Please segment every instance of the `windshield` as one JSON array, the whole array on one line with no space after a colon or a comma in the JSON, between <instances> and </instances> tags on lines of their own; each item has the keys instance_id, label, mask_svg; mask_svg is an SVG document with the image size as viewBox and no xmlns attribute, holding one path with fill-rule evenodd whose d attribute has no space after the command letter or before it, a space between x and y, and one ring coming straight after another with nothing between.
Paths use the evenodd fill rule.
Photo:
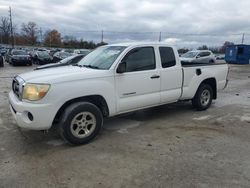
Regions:
<instances>
[{"instance_id":1,"label":"windshield","mask_svg":"<svg viewBox=\"0 0 250 188\"><path fill-rule=\"evenodd\" d=\"M80 54L86 55L90 53L90 51L88 50L80 50L79 53Z\"/></svg>"},{"instance_id":2,"label":"windshield","mask_svg":"<svg viewBox=\"0 0 250 188\"><path fill-rule=\"evenodd\" d=\"M126 47L124 46L104 46L98 48L92 52L90 53L77 64L80 65L91 68L100 69L105 69L105 70L109 69L114 62L117 58L122 52Z\"/></svg>"},{"instance_id":3,"label":"windshield","mask_svg":"<svg viewBox=\"0 0 250 188\"><path fill-rule=\"evenodd\" d=\"M70 56L73 55L67 52L60 52L59 56L63 58L65 58Z\"/></svg>"},{"instance_id":4,"label":"windshield","mask_svg":"<svg viewBox=\"0 0 250 188\"><path fill-rule=\"evenodd\" d=\"M43 51L38 51L37 53L39 57L50 57L48 53L49 52Z\"/></svg>"},{"instance_id":5,"label":"windshield","mask_svg":"<svg viewBox=\"0 0 250 188\"><path fill-rule=\"evenodd\" d=\"M76 56L70 56L58 62L59 63L63 63L63 64L68 62Z\"/></svg>"},{"instance_id":6,"label":"windshield","mask_svg":"<svg viewBox=\"0 0 250 188\"><path fill-rule=\"evenodd\" d=\"M25 51L19 50L15 50L15 52L14 50L12 54L15 55L28 55Z\"/></svg>"},{"instance_id":7,"label":"windshield","mask_svg":"<svg viewBox=\"0 0 250 188\"><path fill-rule=\"evenodd\" d=\"M197 52L192 51L188 52L182 55L181 57L188 58L193 58L199 53Z\"/></svg>"}]
</instances>

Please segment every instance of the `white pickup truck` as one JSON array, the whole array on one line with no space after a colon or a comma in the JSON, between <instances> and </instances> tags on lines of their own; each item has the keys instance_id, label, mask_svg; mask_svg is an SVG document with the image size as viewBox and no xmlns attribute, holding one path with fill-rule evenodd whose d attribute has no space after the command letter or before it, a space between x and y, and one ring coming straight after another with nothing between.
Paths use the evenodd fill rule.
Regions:
<instances>
[{"instance_id":1,"label":"white pickup truck","mask_svg":"<svg viewBox=\"0 0 250 188\"><path fill-rule=\"evenodd\" d=\"M108 45L100 47L89 54L75 66L70 66L39 70L19 75L13 78L12 89L9 95L10 109L17 122L18 126L29 129L38 130L49 130L52 126L57 125L63 138L72 144L83 144L88 142L97 136L103 126L103 118L109 117L128 112L151 107L175 102L181 100L191 100L194 107L199 110L206 110L211 104L212 100L217 98L217 91L226 87L228 70L227 64L196 64L188 63L184 65L181 64L177 50L175 48L163 43L121 43L123 44Z\"/></svg>"}]
</instances>

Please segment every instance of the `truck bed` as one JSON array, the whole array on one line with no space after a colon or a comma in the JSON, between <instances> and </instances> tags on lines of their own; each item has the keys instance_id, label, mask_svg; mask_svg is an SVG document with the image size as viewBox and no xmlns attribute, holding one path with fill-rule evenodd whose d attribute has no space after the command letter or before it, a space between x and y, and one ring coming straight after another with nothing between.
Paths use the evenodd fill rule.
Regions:
<instances>
[{"instance_id":1,"label":"truck bed","mask_svg":"<svg viewBox=\"0 0 250 188\"><path fill-rule=\"evenodd\" d=\"M227 78L228 70L228 65L225 63L183 63L182 61L183 79L183 83L181 100L189 99L193 98L198 87L200 83L204 80L211 78L216 80L216 87L217 91L222 89L225 87Z\"/></svg>"},{"instance_id":2,"label":"truck bed","mask_svg":"<svg viewBox=\"0 0 250 188\"><path fill-rule=\"evenodd\" d=\"M228 64L226 62L224 63L199 63L189 62L181 61L181 65L184 67L188 67L201 66L211 66L215 65Z\"/></svg>"}]
</instances>

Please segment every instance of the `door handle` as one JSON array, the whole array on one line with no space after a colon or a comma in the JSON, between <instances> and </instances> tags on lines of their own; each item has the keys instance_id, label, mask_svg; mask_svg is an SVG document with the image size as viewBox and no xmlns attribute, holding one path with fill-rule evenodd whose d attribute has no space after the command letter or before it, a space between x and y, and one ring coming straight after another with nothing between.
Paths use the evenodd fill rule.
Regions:
<instances>
[{"instance_id":1,"label":"door handle","mask_svg":"<svg viewBox=\"0 0 250 188\"><path fill-rule=\"evenodd\" d=\"M149 78L154 79L160 78L160 75L154 75Z\"/></svg>"}]
</instances>

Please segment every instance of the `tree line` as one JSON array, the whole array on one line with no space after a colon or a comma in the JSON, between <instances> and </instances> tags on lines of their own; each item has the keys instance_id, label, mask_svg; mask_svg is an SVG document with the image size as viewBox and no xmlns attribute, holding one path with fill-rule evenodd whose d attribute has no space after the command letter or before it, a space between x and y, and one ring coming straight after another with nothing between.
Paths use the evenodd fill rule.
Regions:
<instances>
[{"instance_id":1,"label":"tree line","mask_svg":"<svg viewBox=\"0 0 250 188\"><path fill-rule=\"evenodd\" d=\"M78 48L93 49L99 46L107 44L107 43L102 42L100 43L96 43L92 41L87 41L83 39L77 39L76 37L72 36L63 36L62 38L62 35L58 30L54 29L48 30L43 34L36 23L31 21L27 23L22 23L20 29L18 29L16 25L13 26L14 36L13 35L15 45L39 46L53 47L64 48ZM0 43L5 44L11 44L11 26L10 21L8 17L1 17L0 22Z\"/></svg>"}]
</instances>

